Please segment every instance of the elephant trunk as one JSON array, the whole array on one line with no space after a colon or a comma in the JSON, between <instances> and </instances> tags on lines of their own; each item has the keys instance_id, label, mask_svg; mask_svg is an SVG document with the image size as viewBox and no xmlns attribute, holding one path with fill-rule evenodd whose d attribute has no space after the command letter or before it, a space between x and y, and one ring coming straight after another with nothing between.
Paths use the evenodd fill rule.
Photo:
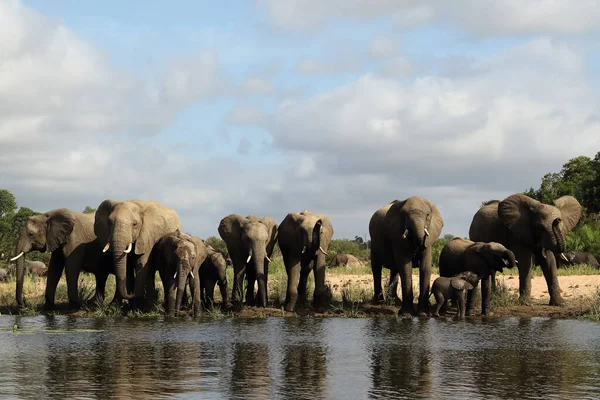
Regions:
<instances>
[{"instance_id":1,"label":"elephant trunk","mask_svg":"<svg viewBox=\"0 0 600 400\"><path fill-rule=\"evenodd\" d=\"M513 252L509 250L507 250L503 253L503 257L508 263L507 267L512 268L516 268L517 266L516 260L515 256Z\"/></svg>"},{"instance_id":2,"label":"elephant trunk","mask_svg":"<svg viewBox=\"0 0 600 400\"><path fill-rule=\"evenodd\" d=\"M127 269L127 257L126 250L131 248L132 240L131 235L124 232L124 227L122 226L116 226L111 236L111 240L110 247L113 252L115 270L116 286L118 296L123 299L130 300L134 298L135 294L129 294L126 287Z\"/></svg>"},{"instance_id":3,"label":"elephant trunk","mask_svg":"<svg viewBox=\"0 0 600 400\"><path fill-rule=\"evenodd\" d=\"M184 292L186 287L187 279L188 276L184 273L182 268L178 268L178 278L177 285L176 302L175 315L179 315L179 314L181 307Z\"/></svg>"},{"instance_id":4,"label":"elephant trunk","mask_svg":"<svg viewBox=\"0 0 600 400\"><path fill-rule=\"evenodd\" d=\"M16 260L16 300L18 307L23 307L23 290L25 271L25 258L24 254L29 252L31 250L31 246L29 242L24 234L22 234L19 239L15 250L15 254L20 255Z\"/></svg>"},{"instance_id":5,"label":"elephant trunk","mask_svg":"<svg viewBox=\"0 0 600 400\"><path fill-rule=\"evenodd\" d=\"M263 242L262 244L253 243L251 249L251 255L252 261L256 270L256 278L258 285L258 304L262 307L267 307L267 277L265 273L265 265L267 261L266 247Z\"/></svg>"},{"instance_id":6,"label":"elephant trunk","mask_svg":"<svg viewBox=\"0 0 600 400\"><path fill-rule=\"evenodd\" d=\"M405 231L406 238L412 241L416 247L427 247L427 242L426 237L429 236L429 232L427 229L424 218L419 216L411 216L408 221Z\"/></svg>"},{"instance_id":7,"label":"elephant trunk","mask_svg":"<svg viewBox=\"0 0 600 400\"><path fill-rule=\"evenodd\" d=\"M559 224L555 223L552 228L552 229L556 244L556 249L555 251L559 253L563 253L566 249L565 239L559 227Z\"/></svg>"}]
</instances>

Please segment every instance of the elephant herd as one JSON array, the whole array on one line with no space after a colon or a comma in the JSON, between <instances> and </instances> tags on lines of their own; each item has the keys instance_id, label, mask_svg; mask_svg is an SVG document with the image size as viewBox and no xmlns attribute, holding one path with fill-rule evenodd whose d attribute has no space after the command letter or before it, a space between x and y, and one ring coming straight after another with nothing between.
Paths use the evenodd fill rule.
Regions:
<instances>
[{"instance_id":1,"label":"elephant herd","mask_svg":"<svg viewBox=\"0 0 600 400\"><path fill-rule=\"evenodd\" d=\"M78 277L81 271L93 273L96 279L95 301L104 300L106 280L109 274L115 274L116 286L113 302L127 300L133 309L149 307L155 300L155 275L158 270L165 294L165 311L170 314L179 312L186 285L190 285L194 316L213 303L214 287L218 284L224 305L239 310L245 305L266 307L268 303L268 270L275 244L279 245L288 277L284 311L295 311L297 304L306 301L308 275L313 271L315 284L313 304L317 310L327 307L325 276L327 250L334 233L329 217L306 211L288 214L279 225L270 217L227 215L218 224L218 233L226 244L233 268L233 286L230 299L225 275L226 263L224 257L199 238L183 232L180 219L176 211L154 201L131 200L125 201L104 200L93 214L82 214L63 208L30 217L21 232L15 249L16 271L16 300L19 307L23 307L24 254L33 251L51 251L45 294L45 308L53 308L57 283L65 271L70 306L79 307ZM488 202L477 211L470 226L470 240L455 238L445 246L440 255L440 276L448 279L431 284L432 246L441 234L444 222L435 203L416 196L393 201L375 212L369 222L371 241L371 265L374 282L374 302L382 302L384 298L381 281L383 267L390 269L390 282L400 278L402 293L400 314L430 315L429 295L434 294L438 303L435 314L450 296L456 300L466 315L473 313L473 289L482 281L482 314L488 313L493 275L504 266L519 268L519 296L524 303L530 300L532 258L541 267L547 282L551 306L564 304L557 278L555 253L564 257L566 235L579 222L582 207L573 196L564 196L555 200L553 205L544 204L521 194L514 194L503 200ZM412 268L419 268L419 296L416 312L413 303ZM255 282L259 290L254 292Z\"/></svg>"}]
</instances>

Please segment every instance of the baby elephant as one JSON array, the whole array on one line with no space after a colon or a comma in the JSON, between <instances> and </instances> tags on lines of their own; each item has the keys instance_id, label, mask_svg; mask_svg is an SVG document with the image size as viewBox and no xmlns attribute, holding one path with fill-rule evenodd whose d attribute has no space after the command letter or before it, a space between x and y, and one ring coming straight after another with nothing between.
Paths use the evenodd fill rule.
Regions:
<instances>
[{"instance_id":1,"label":"baby elephant","mask_svg":"<svg viewBox=\"0 0 600 400\"><path fill-rule=\"evenodd\" d=\"M452 277L438 277L433 283L431 290L431 294L433 294L436 300L436 308L432 315L437 318L441 308L447 300L451 300L457 304L457 317L464 319L466 307L466 297L467 291L471 290L477 285L480 278L478 275L470 271L464 271Z\"/></svg>"},{"instance_id":2,"label":"baby elephant","mask_svg":"<svg viewBox=\"0 0 600 400\"><path fill-rule=\"evenodd\" d=\"M214 289L216 284L218 284L222 299L222 308L229 308L229 299L227 289L227 282L226 271L227 263L225 257L211 246L205 243L207 253L207 257L200 267L199 271L200 277L200 291L202 304L205 309L212 309L214 302Z\"/></svg>"}]
</instances>

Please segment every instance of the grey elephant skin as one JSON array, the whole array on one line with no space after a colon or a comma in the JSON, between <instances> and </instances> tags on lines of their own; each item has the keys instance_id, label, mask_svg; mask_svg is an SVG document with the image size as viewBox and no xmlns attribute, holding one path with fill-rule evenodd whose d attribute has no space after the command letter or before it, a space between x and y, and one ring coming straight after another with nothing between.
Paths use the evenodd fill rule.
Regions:
<instances>
[{"instance_id":1,"label":"grey elephant skin","mask_svg":"<svg viewBox=\"0 0 600 400\"><path fill-rule=\"evenodd\" d=\"M150 280L154 280L155 272L158 270L164 288L165 308L168 315L179 314L188 278L192 294L193 315L197 316L201 311L200 278L199 268L206 259L208 252L203 242L200 238L178 231L162 236L153 247L147 265L150 272Z\"/></svg>"},{"instance_id":2,"label":"grey elephant skin","mask_svg":"<svg viewBox=\"0 0 600 400\"><path fill-rule=\"evenodd\" d=\"M400 275L402 288L402 305L398 314L414 314L413 303L412 268L419 267L419 284L420 292L418 305L419 315L429 315L430 284L432 264L432 245L439 236L443 227L443 220L435 204L423 198L415 196L404 200L395 200L376 211L371 218L369 225L369 231L371 238L371 265L374 282L374 302L384 302L381 282L382 266L390 269L390 283Z\"/></svg>"},{"instance_id":3,"label":"grey elephant skin","mask_svg":"<svg viewBox=\"0 0 600 400\"><path fill-rule=\"evenodd\" d=\"M326 306L327 300L325 281L326 258L328 248L334 233L333 227L328 217L322 214L314 214L307 210L297 213L289 213L280 224L278 242L283 258L288 279L285 305L284 310L290 312L294 311L298 300L303 303L306 301L307 279L312 270L314 274L315 288L313 302L315 308L322 309Z\"/></svg>"},{"instance_id":4,"label":"grey elephant skin","mask_svg":"<svg viewBox=\"0 0 600 400\"><path fill-rule=\"evenodd\" d=\"M224 241L226 245L233 264L234 276L232 295L232 302L236 311L240 311L243 307L244 296L243 291L244 277L247 281L246 304L250 306L257 305L263 307L267 307L268 297L267 283L269 262L275 245L278 232L278 226L272 218L267 216L262 218L252 215L245 217L235 214L230 214L221 220L218 227L219 234ZM256 300L254 293L255 282L258 282L258 291Z\"/></svg>"},{"instance_id":5,"label":"grey elephant skin","mask_svg":"<svg viewBox=\"0 0 600 400\"><path fill-rule=\"evenodd\" d=\"M583 264L592 266L600 269L600 264L597 259L593 254L589 252L577 251L570 251L563 254L566 259L566 261L560 257L560 254L554 254L557 262L557 267L561 267L567 265L571 266Z\"/></svg>"},{"instance_id":6,"label":"grey elephant skin","mask_svg":"<svg viewBox=\"0 0 600 400\"><path fill-rule=\"evenodd\" d=\"M6 269L0 269L0 281L5 282L7 282L9 279L10 275L8 270Z\"/></svg>"},{"instance_id":7,"label":"grey elephant skin","mask_svg":"<svg viewBox=\"0 0 600 400\"><path fill-rule=\"evenodd\" d=\"M48 268L45 295L45 308L50 309L54 308L56 288L64 269L66 274L69 303L72 308L78 308L81 304L78 292L78 280L81 270L95 274L96 280L96 287L95 300L101 302L104 298L105 286L108 275L114 271L112 261L108 256L102 253L103 246L102 241L98 240L94 233L94 215L75 212L64 208L49 211L45 213L29 217L19 236L15 250L16 256L11 261L16 260L16 300L19 307L23 307L23 283L26 269L25 262L25 255L31 251L52 252Z\"/></svg>"},{"instance_id":8,"label":"grey elephant skin","mask_svg":"<svg viewBox=\"0 0 600 400\"><path fill-rule=\"evenodd\" d=\"M530 271L533 257L542 270L547 284L550 297L550 305L564 305L558 280L554 253L561 253L565 251L565 235L573 229L580 220L582 209L578 201L572 196L563 196L553 201L553 205L544 204L522 194L514 194L501 201L491 201L482 206L476 213L472 221L469 232L470 240L481 242L497 242L502 244L514 253L518 262L519 276L519 286L520 302L530 304L531 290L531 276Z\"/></svg>"},{"instance_id":9,"label":"grey elephant skin","mask_svg":"<svg viewBox=\"0 0 600 400\"><path fill-rule=\"evenodd\" d=\"M45 263L41 261L33 261L25 259L25 274L31 274L36 275L42 277L47 277L48 269ZM16 276L16 264L13 263L8 265L8 269L7 269L9 276Z\"/></svg>"},{"instance_id":10,"label":"grey elephant skin","mask_svg":"<svg viewBox=\"0 0 600 400\"><path fill-rule=\"evenodd\" d=\"M439 264L440 276L445 277L452 277L461 272L466 271L470 271L477 274L480 278L482 282L482 314L485 315L489 312L489 308L491 296L491 289L490 280L494 279L495 271L502 272L504 267L511 268L517 267L516 260L514 253L501 244L494 242L487 243L483 242L476 242L459 238L454 238L445 245L440 254ZM472 315L475 290L468 292L468 298L466 311L467 315Z\"/></svg>"},{"instance_id":11,"label":"grey elephant skin","mask_svg":"<svg viewBox=\"0 0 600 400\"><path fill-rule=\"evenodd\" d=\"M452 277L439 277L435 279L432 285L431 292L434 296L436 300L436 306L432 315L435 317L439 317L440 310L447 300L451 300L457 304L457 318L465 318L466 291L472 291L477 285L480 278L479 275L469 271L464 271Z\"/></svg>"},{"instance_id":12,"label":"grey elephant skin","mask_svg":"<svg viewBox=\"0 0 600 400\"><path fill-rule=\"evenodd\" d=\"M361 262L358 258L350 254L338 253L331 260L328 265L328 267L337 267L343 265L351 268L362 267L366 264Z\"/></svg>"},{"instance_id":13,"label":"grey elephant skin","mask_svg":"<svg viewBox=\"0 0 600 400\"><path fill-rule=\"evenodd\" d=\"M212 309L214 305L214 292L215 284L219 286L222 299L222 308L229 308L228 283L226 273L227 264L225 258L221 253L217 251L211 246L205 243L208 254L205 260L200 267L199 276L200 274L200 290L202 305L205 309Z\"/></svg>"},{"instance_id":14,"label":"grey elephant skin","mask_svg":"<svg viewBox=\"0 0 600 400\"><path fill-rule=\"evenodd\" d=\"M154 280L148 280L149 268L146 268L150 254L154 246L162 236L182 229L178 214L172 209L154 201L133 200L125 201L118 201L106 199L98 207L95 214L94 231L98 238L103 244L105 251L112 250L116 280L116 291L119 299L132 300L133 309L138 308L145 303L146 286L149 292L154 290ZM135 292L130 294L127 286ZM126 285L128 277L130 284ZM135 270L135 279L133 274Z\"/></svg>"}]
</instances>

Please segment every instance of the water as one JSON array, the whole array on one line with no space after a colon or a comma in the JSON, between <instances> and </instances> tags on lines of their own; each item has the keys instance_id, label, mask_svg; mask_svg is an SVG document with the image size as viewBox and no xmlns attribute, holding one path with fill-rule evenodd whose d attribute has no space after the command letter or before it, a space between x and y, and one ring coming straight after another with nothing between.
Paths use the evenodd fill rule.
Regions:
<instances>
[{"instance_id":1,"label":"water","mask_svg":"<svg viewBox=\"0 0 600 400\"><path fill-rule=\"evenodd\" d=\"M0 318L0 398L211 398L268 399L457 398L562 398L583 399L600 397L600 324L584 321L546 319L542 318L460 321L383 318L365 319L272 318L262 319L171 320L159 319L88 319L64 316L11 317ZM16 322L27 334L13 334L11 329Z\"/></svg>"}]
</instances>

